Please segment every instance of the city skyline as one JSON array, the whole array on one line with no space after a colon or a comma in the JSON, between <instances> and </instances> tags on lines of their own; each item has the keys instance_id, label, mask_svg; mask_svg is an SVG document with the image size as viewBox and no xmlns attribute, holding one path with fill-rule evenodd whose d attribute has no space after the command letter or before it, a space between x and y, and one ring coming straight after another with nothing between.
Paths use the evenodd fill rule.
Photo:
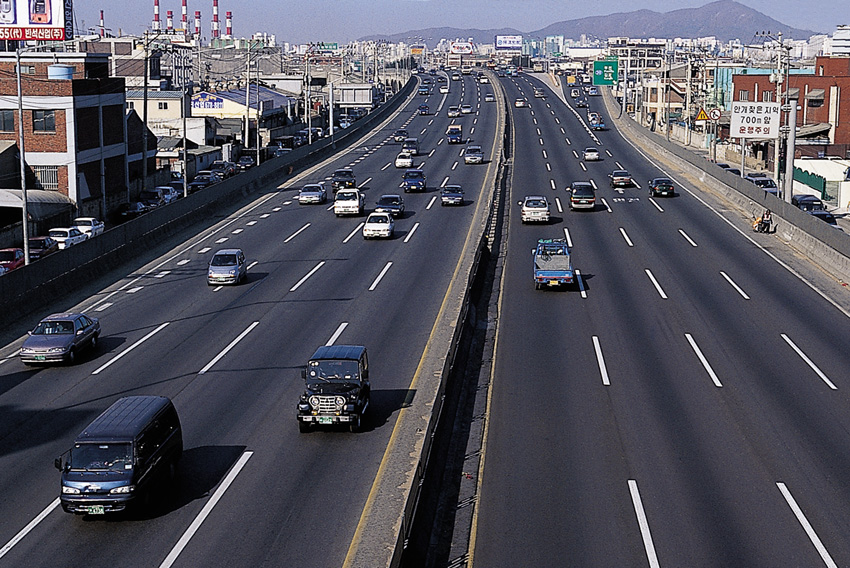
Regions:
<instances>
[{"instance_id":1,"label":"city skyline","mask_svg":"<svg viewBox=\"0 0 850 568\"><path fill-rule=\"evenodd\" d=\"M485 29L514 28L523 32L533 31L560 21L645 9L660 12L703 6L709 2L702 0L685 0L671 4L660 0L644 0L637 2L622 0L602 0L578 9L570 3L554 0L372 0L366 4L352 0L251 0L251 11L235 0L219 0L220 27L223 34L225 12L233 12L235 37L247 37L256 32L274 34L279 42L302 43L317 41L347 42L366 36L382 34L394 34L434 27L452 27ZM806 4L793 0L744 0L739 3L766 14L788 26L831 34L837 25L850 23L850 9L844 0L823 0L816 11ZM75 26L82 31L93 28L99 24L99 10L104 9L105 27L115 34L140 34L149 27L153 18L153 0L131 0L119 11L103 0L78 0L75 4ZM191 24L196 10L201 10L204 37L209 38L212 15L212 0L188 0L188 16ZM181 17L181 0L160 0L160 19L164 27L167 10L173 11L176 27ZM268 12L277 14L279 18L270 23Z\"/></svg>"}]
</instances>

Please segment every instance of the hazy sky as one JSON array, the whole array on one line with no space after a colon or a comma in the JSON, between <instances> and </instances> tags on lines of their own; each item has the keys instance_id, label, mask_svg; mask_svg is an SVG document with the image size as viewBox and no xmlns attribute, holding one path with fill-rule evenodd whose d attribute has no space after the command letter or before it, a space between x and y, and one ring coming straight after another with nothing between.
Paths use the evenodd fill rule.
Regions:
<instances>
[{"instance_id":1,"label":"hazy sky","mask_svg":"<svg viewBox=\"0 0 850 568\"><path fill-rule=\"evenodd\" d=\"M223 33L225 11L233 11L235 36L244 37L258 30L275 34L280 42L302 43L320 41L344 42L373 34L389 34L430 27L465 27L483 29L510 27L523 31L533 31L559 21L645 9L661 12L704 5L708 0L598 0L591 3L564 0L219 0L221 27ZM822 0L815 2L799 0L738 0L743 4L766 14L787 25L832 34L837 24L850 24L850 2L846 0ZM151 24L154 0L75 0L75 24L82 29L98 25L99 10L104 9L106 27L118 32L139 34ZM202 11L202 26L208 38L212 16L212 0L187 0L190 23L196 10ZM159 0L163 27L167 9L174 12L175 22L180 22L181 0Z\"/></svg>"}]
</instances>

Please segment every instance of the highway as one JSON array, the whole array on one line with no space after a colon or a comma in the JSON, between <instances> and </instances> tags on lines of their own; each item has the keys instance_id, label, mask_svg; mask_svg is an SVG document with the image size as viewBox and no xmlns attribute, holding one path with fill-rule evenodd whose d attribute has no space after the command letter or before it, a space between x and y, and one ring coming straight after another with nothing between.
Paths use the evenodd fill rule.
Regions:
<instances>
[{"instance_id":1,"label":"highway","mask_svg":"<svg viewBox=\"0 0 850 568\"><path fill-rule=\"evenodd\" d=\"M575 100L562 101L551 92L545 100L532 97L539 79L523 75L501 79L508 103L525 96L532 108L511 108L515 137L505 267L499 301L499 326L488 410L486 437L470 560L473 567L577 566L586 567L850 566L850 487L845 481L850 443L848 317L765 252L778 245L775 236L745 233L706 204L695 187L677 185L677 197L649 199L646 180L663 174L642 149L633 147L614 130L589 132L585 110L600 112L612 124L599 97L589 97L590 109L575 108ZM569 238L582 284L567 290L534 290L531 252L537 238ZM524 195L544 193L553 202L553 221L542 226L520 224L518 202ZM568 211L566 187L574 180L593 180L599 202L594 211ZM639 186L618 191L609 187L607 174L621 166L629 170ZM585 146L599 147L603 160L587 163L579 159Z\"/></svg>"},{"instance_id":2,"label":"highway","mask_svg":"<svg viewBox=\"0 0 850 568\"><path fill-rule=\"evenodd\" d=\"M498 104L482 102L490 88L465 77L446 95L415 96L388 124L361 143L278 188L270 188L230 216L209 220L193 237L173 244L172 251L127 274L116 274L113 284L79 305L66 308L99 317L104 331L96 352L81 356L75 365L29 369L13 357L22 339L0 349L0 471L4 518L0 532L0 566L49 566L343 566L400 410L416 396L410 385L464 247L487 170L496 164L463 165L463 145L446 145L443 134L449 122L463 123L466 135L492 156ZM58 507L59 477L52 460L68 449L79 432L118 397L136 394L160 394L173 399L184 429L185 450L175 487L145 512L104 518L70 516ZM298 398L303 389L300 370L318 345L333 343L366 345L371 362L372 406L365 432L321 431L300 435L295 417ZM326 205L300 206L294 198L298 186L329 179L335 168L352 167L370 210L381 193L400 193L401 172L392 163L401 146L390 138L396 128L406 128L421 141L422 154L416 161L428 174L428 189L423 194L404 194L406 210L391 241L365 240L358 233L364 218L336 218ZM205 267L215 249L241 247L250 261L247 282L235 287L208 287ZM461 207L440 207L439 186L457 182L466 189L467 202ZM471 104L475 113L448 120L445 108L462 102ZM422 101L431 106L432 115L421 116L415 111Z\"/></svg>"}]
</instances>

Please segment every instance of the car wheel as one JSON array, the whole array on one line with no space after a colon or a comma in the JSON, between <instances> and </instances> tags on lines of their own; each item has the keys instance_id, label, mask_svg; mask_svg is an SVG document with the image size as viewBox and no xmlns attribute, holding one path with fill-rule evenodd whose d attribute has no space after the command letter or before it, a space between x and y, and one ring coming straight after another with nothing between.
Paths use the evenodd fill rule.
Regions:
<instances>
[{"instance_id":1,"label":"car wheel","mask_svg":"<svg viewBox=\"0 0 850 568\"><path fill-rule=\"evenodd\" d=\"M311 426L308 422L302 421L299 420L299 432L302 433L307 433L311 430L310 426Z\"/></svg>"},{"instance_id":2,"label":"car wheel","mask_svg":"<svg viewBox=\"0 0 850 568\"><path fill-rule=\"evenodd\" d=\"M66 362L70 364L73 364L76 358L75 351L72 347L68 353L66 357Z\"/></svg>"},{"instance_id":3,"label":"car wheel","mask_svg":"<svg viewBox=\"0 0 850 568\"><path fill-rule=\"evenodd\" d=\"M349 423L349 430L353 433L358 432L361 428L361 416L362 415L358 414L354 416L354 420Z\"/></svg>"},{"instance_id":4,"label":"car wheel","mask_svg":"<svg viewBox=\"0 0 850 568\"><path fill-rule=\"evenodd\" d=\"M96 349L98 341L98 336L96 333L92 338L90 344L91 349L94 350Z\"/></svg>"}]
</instances>

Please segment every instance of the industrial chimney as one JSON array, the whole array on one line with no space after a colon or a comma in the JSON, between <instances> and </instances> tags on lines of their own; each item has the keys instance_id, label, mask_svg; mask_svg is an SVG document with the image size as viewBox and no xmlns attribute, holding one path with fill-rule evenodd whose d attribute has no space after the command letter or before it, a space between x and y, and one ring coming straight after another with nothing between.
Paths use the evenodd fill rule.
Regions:
<instances>
[{"instance_id":1,"label":"industrial chimney","mask_svg":"<svg viewBox=\"0 0 850 568\"><path fill-rule=\"evenodd\" d=\"M201 27L201 11L195 11L195 34L198 39L200 39L202 34Z\"/></svg>"},{"instance_id":2,"label":"industrial chimney","mask_svg":"<svg viewBox=\"0 0 850 568\"><path fill-rule=\"evenodd\" d=\"M168 31L173 31L173 11L169 10L165 13L167 14L166 21L166 26Z\"/></svg>"},{"instance_id":3,"label":"industrial chimney","mask_svg":"<svg viewBox=\"0 0 850 568\"><path fill-rule=\"evenodd\" d=\"M218 0L213 0L211 29L212 31L212 38L217 39L220 35L218 3Z\"/></svg>"},{"instance_id":4,"label":"industrial chimney","mask_svg":"<svg viewBox=\"0 0 850 568\"><path fill-rule=\"evenodd\" d=\"M226 37L231 38L232 36L232 12L228 11L226 13Z\"/></svg>"},{"instance_id":5,"label":"industrial chimney","mask_svg":"<svg viewBox=\"0 0 850 568\"><path fill-rule=\"evenodd\" d=\"M154 15L152 23L152 28L150 28L154 31L160 31L160 11L159 0L154 0Z\"/></svg>"}]
</instances>

